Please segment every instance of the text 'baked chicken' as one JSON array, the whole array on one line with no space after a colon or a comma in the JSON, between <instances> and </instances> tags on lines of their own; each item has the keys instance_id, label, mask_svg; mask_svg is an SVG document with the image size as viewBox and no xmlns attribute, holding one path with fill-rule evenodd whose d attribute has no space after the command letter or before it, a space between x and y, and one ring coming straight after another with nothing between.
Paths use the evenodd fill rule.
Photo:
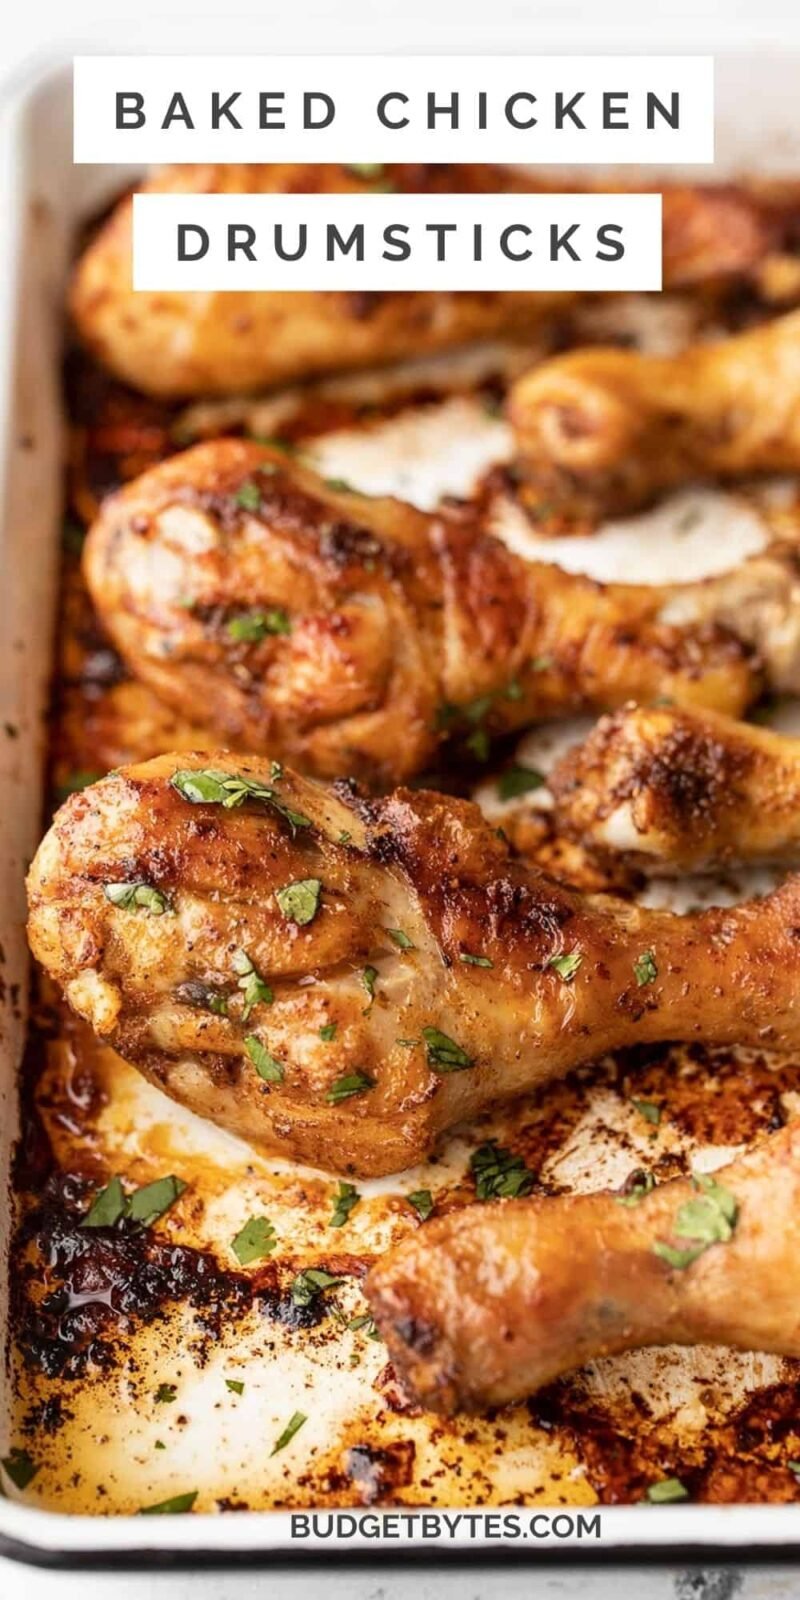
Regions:
<instances>
[{"instance_id":1,"label":"text 'baked chicken'","mask_svg":"<svg viewBox=\"0 0 800 1600\"><path fill-rule=\"evenodd\" d=\"M40 847L28 877L32 952L98 1034L177 1099L254 1143L335 1170L377 1175L411 1165L429 1152L443 1129L616 1048L670 1037L780 1048L800 1046L797 930L800 925L800 877L759 902L682 917L572 891L519 862L474 805L431 793L406 791L372 802L298 778L265 760L179 753L119 771L68 799Z\"/></svg>"}]
</instances>

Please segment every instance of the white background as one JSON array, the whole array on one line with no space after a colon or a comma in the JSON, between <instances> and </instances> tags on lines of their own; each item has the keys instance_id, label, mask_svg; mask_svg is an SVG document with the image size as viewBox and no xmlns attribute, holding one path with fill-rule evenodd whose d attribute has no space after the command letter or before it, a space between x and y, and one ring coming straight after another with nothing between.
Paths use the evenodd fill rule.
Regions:
<instances>
[{"instance_id":1,"label":"white background","mask_svg":"<svg viewBox=\"0 0 800 1600\"><path fill-rule=\"evenodd\" d=\"M50 1574L0 1560L0 1600L577 1600L588 1595L599 1600L793 1600L800 1595L800 1572L773 1566L746 1570L610 1567L595 1570L496 1565L492 1569L470 1561L461 1569L440 1571L427 1565L402 1568L390 1562L355 1568L278 1569L226 1574L211 1571L174 1574ZM404 22L427 18L433 25L452 27L454 51L464 24L509 26L518 18L574 27L573 50L582 49L581 24L593 32L603 25L642 21L642 0L596 0L592 3L539 3L533 0L374 0L265 0L238 0L209 6L198 0L66 0L5 0L0 19L0 92L20 75L26 57L56 58L82 48L115 49L115 22L124 36L119 48L134 51L236 48L236 18L246 18L253 50L257 48L256 28L264 28L263 49L275 48L278 27L283 48L307 49L314 37L313 18L386 25L386 43L402 44ZM764 0L681 0L661 10L661 21L709 24L709 34L746 36L746 27L797 19L797 0ZM609 39L606 49L624 48L624 39ZM684 49L701 48L687 37Z\"/></svg>"}]
</instances>

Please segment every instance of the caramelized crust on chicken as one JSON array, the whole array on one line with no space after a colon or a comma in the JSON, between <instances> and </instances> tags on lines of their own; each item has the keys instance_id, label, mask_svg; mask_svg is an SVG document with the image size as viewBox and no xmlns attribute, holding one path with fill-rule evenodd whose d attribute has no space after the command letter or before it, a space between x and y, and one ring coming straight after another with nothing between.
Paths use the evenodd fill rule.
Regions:
<instances>
[{"instance_id":1,"label":"caramelized crust on chicken","mask_svg":"<svg viewBox=\"0 0 800 1600\"><path fill-rule=\"evenodd\" d=\"M509 397L509 416L515 431L523 499L530 504L555 498L561 511L578 523L641 507L662 491L693 478L730 478L750 474L796 470L800 464L800 311L726 340L693 346L674 355L662 357L613 348L580 349L542 364L515 383Z\"/></svg>"},{"instance_id":2,"label":"caramelized crust on chicken","mask_svg":"<svg viewBox=\"0 0 800 1600\"><path fill-rule=\"evenodd\" d=\"M471 1206L429 1223L378 1261L365 1283L376 1324L411 1395L423 1405L449 1413L509 1403L592 1360L640 1347L670 1344L715 1344L800 1357L800 1285L797 1266L797 1218L800 1205L800 1126L794 1123L709 1180L676 1180L646 1192L645 1174L638 1174L626 1193L526 1199Z\"/></svg>"},{"instance_id":3,"label":"caramelized crust on chicken","mask_svg":"<svg viewBox=\"0 0 800 1600\"><path fill-rule=\"evenodd\" d=\"M134 673L189 720L202 719L222 740L239 748L281 754L325 776L348 774L389 783L424 769L445 737L499 734L580 707L608 708L661 696L738 713L761 688L760 661L754 658L743 605L728 607L723 628L714 621L714 586L688 591L686 603L703 606L704 619L675 627L660 620L664 606L682 603L683 590L600 584L547 564L527 563L485 532L475 517L429 516L395 500L368 498L314 476L285 453L243 440L205 442L154 469L107 501L86 542L85 571L92 597L114 642ZM800 601L792 637L800 658Z\"/></svg>"},{"instance_id":4,"label":"caramelized crust on chicken","mask_svg":"<svg viewBox=\"0 0 800 1600\"><path fill-rule=\"evenodd\" d=\"M335 1170L378 1175L413 1164L429 1152L443 1129L616 1048L670 1037L789 1049L800 1045L796 951L800 909L800 876L760 902L683 917L577 893L519 862L474 805L430 793L400 790L374 803L294 777L266 760L179 753L114 773L66 802L37 853L28 880L31 950L97 1033L172 1096L255 1144Z\"/></svg>"},{"instance_id":5,"label":"caramelized crust on chicken","mask_svg":"<svg viewBox=\"0 0 800 1600\"><path fill-rule=\"evenodd\" d=\"M567 293L419 293L133 292L131 280L131 197L121 201L78 263L72 289L71 310L84 341L113 373L146 393L167 396L230 394L324 372L386 363L413 352L420 355L500 333L526 336L575 298ZM758 283L765 273L770 295L787 293L785 253L797 227L798 186L677 186L664 192L664 277L669 287L743 280ZM352 166L234 165L167 167L142 185L143 192L212 193L368 192L377 188L409 192L534 192L558 187L556 182L486 165L391 165L369 174Z\"/></svg>"},{"instance_id":6,"label":"caramelized crust on chicken","mask_svg":"<svg viewBox=\"0 0 800 1600\"><path fill-rule=\"evenodd\" d=\"M586 740L568 752L547 779L556 801L560 829L603 854L621 854L639 867L656 872L689 872L723 862L793 859L800 849L800 741L710 712L660 707L631 707L602 719Z\"/></svg>"}]
</instances>

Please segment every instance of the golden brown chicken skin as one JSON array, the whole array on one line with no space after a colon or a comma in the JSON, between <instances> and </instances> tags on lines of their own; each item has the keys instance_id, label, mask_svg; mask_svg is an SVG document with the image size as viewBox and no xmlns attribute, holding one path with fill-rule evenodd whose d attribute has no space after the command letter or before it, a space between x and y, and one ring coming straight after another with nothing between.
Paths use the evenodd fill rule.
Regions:
<instances>
[{"instance_id":1,"label":"golden brown chicken skin","mask_svg":"<svg viewBox=\"0 0 800 1600\"><path fill-rule=\"evenodd\" d=\"M427 1224L379 1260L368 1275L365 1291L395 1368L413 1398L426 1407L444 1411L477 1410L517 1400L587 1362L640 1347L671 1344L719 1344L742 1350L800 1356L800 1278L797 1263L800 1192L800 1126L793 1124L712 1177L672 1181L647 1192L647 1174L634 1174L625 1192L502 1201L469 1207Z\"/></svg>"},{"instance_id":2,"label":"golden brown chicken skin","mask_svg":"<svg viewBox=\"0 0 800 1600\"><path fill-rule=\"evenodd\" d=\"M176 1099L255 1144L330 1169L369 1175L394 1171L420 1160L449 1126L624 1045L672 1037L795 1049L800 1042L796 955L800 878L751 905L681 917L571 890L513 858L506 842L473 805L431 793L400 790L373 803L293 776L267 760L179 753L123 769L74 796L61 808L32 865L28 882L31 949L72 1005L102 1037Z\"/></svg>"},{"instance_id":3,"label":"golden brown chicken skin","mask_svg":"<svg viewBox=\"0 0 800 1600\"><path fill-rule=\"evenodd\" d=\"M131 199L120 202L79 261L72 285L71 310L83 341L116 376L149 394L175 397L243 392L329 371L384 364L410 354L421 355L501 333L522 339L566 308L575 297L565 293L419 293L133 292L131 280ZM664 275L667 286L713 285L729 281L755 282L768 264L782 284L784 239L796 222L800 203L797 186L676 186L664 192ZM229 164L166 167L141 186L148 193L354 193L384 190L431 193L534 192L557 187L557 183L506 169L482 165L390 165L377 170L338 166Z\"/></svg>"},{"instance_id":4,"label":"golden brown chicken skin","mask_svg":"<svg viewBox=\"0 0 800 1600\"><path fill-rule=\"evenodd\" d=\"M581 525L608 514L630 512L648 503L663 491L693 479L730 479L745 475L796 470L800 464L800 312L796 312L729 339L692 346L670 357L611 348L576 350L546 362L516 382L509 396L509 414L515 433L522 497L530 506L555 499L560 513Z\"/></svg>"},{"instance_id":5,"label":"golden brown chicken skin","mask_svg":"<svg viewBox=\"0 0 800 1600\"><path fill-rule=\"evenodd\" d=\"M602 719L586 740L565 755L547 779L555 797L559 828L603 855L620 855L640 869L657 873L688 872L733 861L751 862L794 859L800 851L800 740L709 712L633 706Z\"/></svg>"},{"instance_id":6,"label":"golden brown chicken skin","mask_svg":"<svg viewBox=\"0 0 800 1600\"><path fill-rule=\"evenodd\" d=\"M395 500L368 498L317 477L285 453L244 440L206 442L155 468L106 502L86 542L84 568L91 594L110 636L134 674L184 717L205 723L227 745L282 755L323 776L353 775L387 784L424 769L446 738L486 739L583 706L604 709L661 696L738 712L760 691L762 671L746 631L735 632L744 606L730 607L723 628L714 621L714 587L688 599L705 611L686 626L661 622L664 605L680 602L683 590L600 584L547 564L528 563L490 536L474 516L430 516Z\"/></svg>"}]
</instances>

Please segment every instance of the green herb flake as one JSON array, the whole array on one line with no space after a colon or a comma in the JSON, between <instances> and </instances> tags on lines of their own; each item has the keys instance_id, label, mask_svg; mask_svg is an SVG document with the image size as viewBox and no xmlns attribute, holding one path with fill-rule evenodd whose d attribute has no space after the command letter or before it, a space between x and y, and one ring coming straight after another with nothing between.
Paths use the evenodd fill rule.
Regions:
<instances>
[{"instance_id":1,"label":"green herb flake","mask_svg":"<svg viewBox=\"0 0 800 1600\"><path fill-rule=\"evenodd\" d=\"M241 508L251 512L256 512L261 506L261 492L257 484L251 480L242 484L234 496L236 504Z\"/></svg>"},{"instance_id":2,"label":"green herb flake","mask_svg":"<svg viewBox=\"0 0 800 1600\"><path fill-rule=\"evenodd\" d=\"M346 165L345 171L361 179L369 180L384 176L385 170L385 166L381 163L352 163Z\"/></svg>"},{"instance_id":3,"label":"green herb flake","mask_svg":"<svg viewBox=\"0 0 800 1600\"><path fill-rule=\"evenodd\" d=\"M275 890L275 898L284 917L300 926L306 926L313 921L318 911L322 885L320 880L316 878L295 881Z\"/></svg>"},{"instance_id":4,"label":"green herb flake","mask_svg":"<svg viewBox=\"0 0 800 1600\"><path fill-rule=\"evenodd\" d=\"M359 493L350 482L340 477L330 477L323 479L324 486L335 493L356 494Z\"/></svg>"},{"instance_id":5,"label":"green herb flake","mask_svg":"<svg viewBox=\"0 0 800 1600\"><path fill-rule=\"evenodd\" d=\"M551 670L555 664L555 658L551 655L541 655L531 660L531 670L536 673L545 672Z\"/></svg>"},{"instance_id":6,"label":"green herb flake","mask_svg":"<svg viewBox=\"0 0 800 1600\"><path fill-rule=\"evenodd\" d=\"M491 1139L472 1153L470 1160L470 1169L475 1180L477 1198L482 1201L498 1198L510 1198L523 1196L529 1193L534 1181L533 1175L521 1156L514 1154Z\"/></svg>"},{"instance_id":7,"label":"green herb flake","mask_svg":"<svg viewBox=\"0 0 800 1600\"><path fill-rule=\"evenodd\" d=\"M487 730L481 727L475 729L465 741L466 749L474 756L477 761L487 762L490 752L490 740Z\"/></svg>"},{"instance_id":8,"label":"green herb flake","mask_svg":"<svg viewBox=\"0 0 800 1600\"><path fill-rule=\"evenodd\" d=\"M166 1450L166 1444L160 1440L156 1440L154 1443L154 1448L157 1450Z\"/></svg>"},{"instance_id":9,"label":"green herb flake","mask_svg":"<svg viewBox=\"0 0 800 1600\"><path fill-rule=\"evenodd\" d=\"M462 963L476 967L490 969L495 965L488 957L476 955L468 952L460 952L459 959Z\"/></svg>"},{"instance_id":10,"label":"green herb flake","mask_svg":"<svg viewBox=\"0 0 800 1600\"><path fill-rule=\"evenodd\" d=\"M640 1115L650 1124L655 1127L659 1126L661 1120L662 1108L656 1103L643 1099L631 1097L631 1104Z\"/></svg>"},{"instance_id":11,"label":"green herb flake","mask_svg":"<svg viewBox=\"0 0 800 1600\"><path fill-rule=\"evenodd\" d=\"M800 1477L800 1460L789 1459L786 1464L788 1468L796 1477Z\"/></svg>"},{"instance_id":12,"label":"green herb flake","mask_svg":"<svg viewBox=\"0 0 800 1600\"><path fill-rule=\"evenodd\" d=\"M291 1296L293 1304L299 1308L305 1308L311 1305L320 1294L345 1282L342 1277L333 1275L320 1268L309 1268L298 1274L293 1281L291 1287Z\"/></svg>"},{"instance_id":13,"label":"green herb flake","mask_svg":"<svg viewBox=\"0 0 800 1600\"><path fill-rule=\"evenodd\" d=\"M109 902L120 909L129 910L144 909L152 916L160 916L171 909L168 897L156 888L141 881L132 883L124 882L114 882L104 885L104 895Z\"/></svg>"},{"instance_id":14,"label":"green herb flake","mask_svg":"<svg viewBox=\"0 0 800 1600\"><path fill-rule=\"evenodd\" d=\"M6 1474L18 1490L24 1490L31 1482L38 1472L39 1468L26 1450L18 1447L12 1447L8 1456L3 1458L0 1462Z\"/></svg>"},{"instance_id":15,"label":"green herb flake","mask_svg":"<svg viewBox=\"0 0 800 1600\"><path fill-rule=\"evenodd\" d=\"M161 1383L155 1393L155 1403L161 1404L172 1403L177 1399L177 1385L169 1383Z\"/></svg>"},{"instance_id":16,"label":"green herb flake","mask_svg":"<svg viewBox=\"0 0 800 1600\"><path fill-rule=\"evenodd\" d=\"M632 964L638 987L643 987L655 981L658 975L658 969L653 951L646 951Z\"/></svg>"},{"instance_id":17,"label":"green herb flake","mask_svg":"<svg viewBox=\"0 0 800 1600\"><path fill-rule=\"evenodd\" d=\"M254 1216L249 1219L231 1242L231 1248L242 1266L246 1265L269 1256L276 1247L277 1240L273 1224L264 1216Z\"/></svg>"},{"instance_id":18,"label":"green herb flake","mask_svg":"<svg viewBox=\"0 0 800 1600\"><path fill-rule=\"evenodd\" d=\"M343 1227L348 1220L352 1212L358 1205L361 1199L361 1195L354 1185L348 1182L340 1181L334 1199L334 1209L328 1226L334 1228Z\"/></svg>"},{"instance_id":19,"label":"green herb flake","mask_svg":"<svg viewBox=\"0 0 800 1600\"><path fill-rule=\"evenodd\" d=\"M173 1174L152 1182L136 1190L128 1199L127 1212L129 1219L143 1227L148 1227L169 1210L186 1188L186 1183Z\"/></svg>"},{"instance_id":20,"label":"green herb flake","mask_svg":"<svg viewBox=\"0 0 800 1600\"><path fill-rule=\"evenodd\" d=\"M424 1027L421 1034L427 1048L427 1058L429 1066L439 1074L445 1074L474 1067L474 1058L470 1057L452 1038L434 1027Z\"/></svg>"},{"instance_id":21,"label":"green herb flake","mask_svg":"<svg viewBox=\"0 0 800 1600\"><path fill-rule=\"evenodd\" d=\"M358 1070L352 1073L346 1074L335 1081L325 1096L327 1104L338 1104L343 1101L371 1090L375 1085L375 1081L370 1075Z\"/></svg>"},{"instance_id":22,"label":"green herb flake","mask_svg":"<svg viewBox=\"0 0 800 1600\"><path fill-rule=\"evenodd\" d=\"M226 1387L229 1391L238 1395L242 1395L245 1389L245 1385L244 1381L226 1378L225 1383Z\"/></svg>"},{"instance_id":23,"label":"green herb flake","mask_svg":"<svg viewBox=\"0 0 800 1600\"><path fill-rule=\"evenodd\" d=\"M338 836L338 843L342 845L346 845L351 842L352 836L351 832L342 829Z\"/></svg>"},{"instance_id":24,"label":"green herb flake","mask_svg":"<svg viewBox=\"0 0 800 1600\"><path fill-rule=\"evenodd\" d=\"M215 769L177 770L170 780L171 786L190 804L220 804L226 809L236 808L248 801L268 805L287 822L293 834L298 829L312 827L311 819L285 805L273 787L241 774L229 773Z\"/></svg>"},{"instance_id":25,"label":"green herb flake","mask_svg":"<svg viewBox=\"0 0 800 1600\"><path fill-rule=\"evenodd\" d=\"M250 1059L253 1063L260 1078L267 1083L281 1083L284 1078L284 1066L267 1049L255 1034L250 1034L244 1038L245 1049Z\"/></svg>"},{"instance_id":26,"label":"green herb flake","mask_svg":"<svg viewBox=\"0 0 800 1600\"><path fill-rule=\"evenodd\" d=\"M66 775L55 787L55 798L57 803L61 804L73 794L81 791L98 781L105 775L102 771L89 769L78 769Z\"/></svg>"},{"instance_id":27,"label":"green herb flake","mask_svg":"<svg viewBox=\"0 0 800 1600\"><path fill-rule=\"evenodd\" d=\"M616 1202L628 1208L632 1208L638 1205L656 1187L655 1176L650 1172L640 1168L633 1171L629 1176L621 1193L615 1196Z\"/></svg>"},{"instance_id":28,"label":"green herb flake","mask_svg":"<svg viewBox=\"0 0 800 1600\"><path fill-rule=\"evenodd\" d=\"M332 1042L336 1036L338 1025L336 1021L322 1026L319 1030L319 1037L324 1042Z\"/></svg>"},{"instance_id":29,"label":"green herb flake","mask_svg":"<svg viewBox=\"0 0 800 1600\"><path fill-rule=\"evenodd\" d=\"M242 1021L246 1022L254 1008L260 1004L272 1005L274 997L271 987L262 979L246 951L240 948L235 951L231 962L238 979L237 987L242 991L243 997Z\"/></svg>"},{"instance_id":30,"label":"green herb flake","mask_svg":"<svg viewBox=\"0 0 800 1600\"><path fill-rule=\"evenodd\" d=\"M538 789L544 785L546 780L543 774L536 769L514 764L503 772L497 783L497 792L500 800L507 801Z\"/></svg>"},{"instance_id":31,"label":"green herb flake","mask_svg":"<svg viewBox=\"0 0 800 1600\"><path fill-rule=\"evenodd\" d=\"M180 1494L155 1504L140 1508L139 1515L146 1515L166 1514L166 1515L187 1513L192 1510L199 1492L195 1490Z\"/></svg>"},{"instance_id":32,"label":"green herb flake","mask_svg":"<svg viewBox=\"0 0 800 1600\"><path fill-rule=\"evenodd\" d=\"M105 1187L97 1193L88 1212L80 1225L87 1228L111 1227L127 1213L127 1199L120 1180L118 1176L114 1176Z\"/></svg>"},{"instance_id":33,"label":"green herb flake","mask_svg":"<svg viewBox=\"0 0 800 1600\"><path fill-rule=\"evenodd\" d=\"M646 1500L652 1504L662 1504L673 1503L689 1499L689 1492L682 1482L676 1477L671 1477L656 1482L648 1486L646 1493Z\"/></svg>"},{"instance_id":34,"label":"green herb flake","mask_svg":"<svg viewBox=\"0 0 800 1600\"><path fill-rule=\"evenodd\" d=\"M401 928L387 928L386 932L398 948L405 950L413 950L415 947L412 941L406 933Z\"/></svg>"},{"instance_id":35,"label":"green herb flake","mask_svg":"<svg viewBox=\"0 0 800 1600\"><path fill-rule=\"evenodd\" d=\"M227 622L226 632L231 639L237 642L259 642L268 636L289 635L291 631L291 623L285 608L273 607L265 609L255 608L232 618Z\"/></svg>"},{"instance_id":36,"label":"green herb flake","mask_svg":"<svg viewBox=\"0 0 800 1600\"><path fill-rule=\"evenodd\" d=\"M369 1339L380 1342L380 1336L373 1317L370 1313L363 1313L353 1317L346 1325L349 1331L363 1331Z\"/></svg>"},{"instance_id":37,"label":"green herb flake","mask_svg":"<svg viewBox=\"0 0 800 1600\"><path fill-rule=\"evenodd\" d=\"M308 1419L306 1415L296 1410L270 1452L270 1456L273 1456L285 1448L293 1439Z\"/></svg>"},{"instance_id":38,"label":"green herb flake","mask_svg":"<svg viewBox=\"0 0 800 1600\"><path fill-rule=\"evenodd\" d=\"M574 951L551 956L545 965L555 970L564 983L570 983L573 979L582 965L583 957L580 952Z\"/></svg>"},{"instance_id":39,"label":"green herb flake","mask_svg":"<svg viewBox=\"0 0 800 1600\"><path fill-rule=\"evenodd\" d=\"M652 1245L653 1252L676 1270L685 1270L714 1244L728 1242L732 1237L738 1218L738 1204L734 1195L708 1175L694 1173L693 1182L700 1194L686 1202L679 1209L673 1228L674 1236L692 1241L685 1249L658 1240Z\"/></svg>"},{"instance_id":40,"label":"green herb flake","mask_svg":"<svg viewBox=\"0 0 800 1600\"><path fill-rule=\"evenodd\" d=\"M373 966L369 965L364 968L361 976L363 985L369 998L369 1004L367 1010L371 1008L375 998L375 987L378 976L378 970Z\"/></svg>"},{"instance_id":41,"label":"green herb flake","mask_svg":"<svg viewBox=\"0 0 800 1600\"><path fill-rule=\"evenodd\" d=\"M417 1213L422 1222L426 1221L432 1213L434 1208L434 1201L430 1190L423 1189L408 1194L406 1198Z\"/></svg>"}]
</instances>

